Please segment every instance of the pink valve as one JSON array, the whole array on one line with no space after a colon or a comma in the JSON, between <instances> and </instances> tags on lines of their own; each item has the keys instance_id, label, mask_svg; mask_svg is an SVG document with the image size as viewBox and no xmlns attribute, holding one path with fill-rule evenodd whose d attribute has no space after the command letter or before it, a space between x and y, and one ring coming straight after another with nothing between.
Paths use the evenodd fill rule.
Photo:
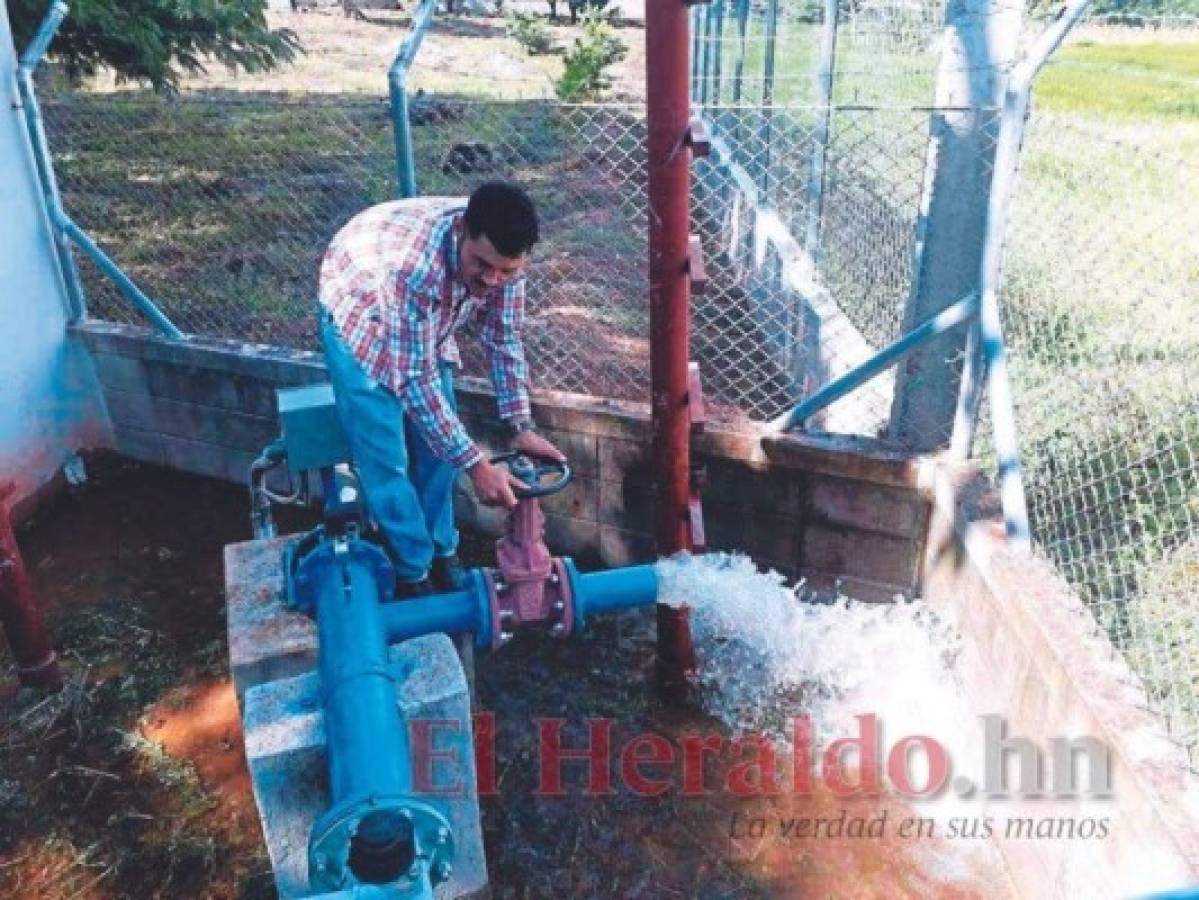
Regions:
<instances>
[{"instance_id":1,"label":"pink valve","mask_svg":"<svg viewBox=\"0 0 1199 900\"><path fill-rule=\"evenodd\" d=\"M530 487L515 491L519 503L508 519L508 533L496 543L497 569L484 570L492 613L492 644L495 649L509 641L517 627L547 622L554 637L568 637L572 630L574 611L569 579L563 561L551 556L544 539L544 518L537 498L561 491L570 482L572 475L567 464L534 462L520 454L510 453L493 458L492 463L506 464L512 473ZM541 480L547 475L558 476L546 484Z\"/></svg>"}]
</instances>

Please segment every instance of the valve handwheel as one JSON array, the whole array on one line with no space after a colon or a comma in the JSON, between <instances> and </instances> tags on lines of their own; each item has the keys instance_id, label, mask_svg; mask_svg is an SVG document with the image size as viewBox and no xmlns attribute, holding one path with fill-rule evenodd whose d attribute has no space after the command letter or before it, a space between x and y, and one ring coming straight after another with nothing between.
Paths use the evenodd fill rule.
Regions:
<instances>
[{"instance_id":1,"label":"valve handwheel","mask_svg":"<svg viewBox=\"0 0 1199 900\"><path fill-rule=\"evenodd\" d=\"M492 464L505 466L512 475L529 486L525 488L513 486L513 492L517 499L539 498L554 494L565 488L572 481L573 473L568 463L551 460L533 458L519 451L510 451L490 458ZM547 477L553 480L543 482Z\"/></svg>"}]
</instances>

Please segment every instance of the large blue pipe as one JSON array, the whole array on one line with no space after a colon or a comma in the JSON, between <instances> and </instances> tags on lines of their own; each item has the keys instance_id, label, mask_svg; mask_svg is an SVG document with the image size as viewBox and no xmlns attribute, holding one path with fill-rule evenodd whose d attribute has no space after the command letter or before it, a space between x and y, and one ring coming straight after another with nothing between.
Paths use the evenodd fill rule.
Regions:
<instances>
[{"instance_id":1,"label":"large blue pipe","mask_svg":"<svg viewBox=\"0 0 1199 900\"><path fill-rule=\"evenodd\" d=\"M658 580L654 565L638 565L585 574L576 576L571 565L569 570L575 585L576 618L580 625L588 618L597 614L617 612L655 603L658 596Z\"/></svg>"},{"instance_id":2,"label":"large blue pipe","mask_svg":"<svg viewBox=\"0 0 1199 900\"><path fill-rule=\"evenodd\" d=\"M357 557L374 549L353 541L339 559L330 543L314 551L330 559L306 561L305 570L318 580L315 587L320 678L324 702L331 798L333 805L376 796L395 796L410 793L411 767L407 735L396 702L396 685L388 665L388 643L379 605L380 587L375 569Z\"/></svg>"},{"instance_id":3,"label":"large blue pipe","mask_svg":"<svg viewBox=\"0 0 1199 900\"><path fill-rule=\"evenodd\" d=\"M480 648L491 647L491 615L487 590L481 572L474 570L470 576L470 583L464 590L382 605L379 615L386 641L393 643L437 632L452 634L473 633ZM655 603L658 595L658 579L653 565L640 565L584 574L578 573L572 562L567 560L566 565L574 597L574 633L580 633L593 615L617 612Z\"/></svg>"},{"instance_id":4,"label":"large blue pipe","mask_svg":"<svg viewBox=\"0 0 1199 900\"><path fill-rule=\"evenodd\" d=\"M400 602L388 603L381 607L381 618L388 642L394 643L433 633L441 632L453 635L464 633L476 633L480 646L490 645L490 617L487 607L487 596L480 580L469 589Z\"/></svg>"}]
</instances>

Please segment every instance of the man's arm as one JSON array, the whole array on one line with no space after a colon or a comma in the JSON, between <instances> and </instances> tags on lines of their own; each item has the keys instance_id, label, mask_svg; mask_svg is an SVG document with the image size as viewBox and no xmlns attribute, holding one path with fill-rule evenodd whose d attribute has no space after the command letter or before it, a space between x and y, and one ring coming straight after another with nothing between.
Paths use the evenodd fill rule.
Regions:
<instances>
[{"instance_id":1,"label":"man's arm","mask_svg":"<svg viewBox=\"0 0 1199 900\"><path fill-rule=\"evenodd\" d=\"M489 361L491 379L497 395L497 404L500 417L510 424L531 420L531 410L528 391L528 369L523 346L523 332L525 309L525 284L523 278L504 287L498 299L483 304L480 337Z\"/></svg>"},{"instance_id":2,"label":"man's arm","mask_svg":"<svg viewBox=\"0 0 1199 900\"><path fill-rule=\"evenodd\" d=\"M528 390L528 369L523 348L523 330L525 303L525 283L522 279L505 287L498 302L484 304L481 338L489 359L492 381L496 390L499 415L515 430L512 447L531 456L565 461L565 456L550 442L532 430L531 409Z\"/></svg>"},{"instance_id":3,"label":"man's arm","mask_svg":"<svg viewBox=\"0 0 1199 900\"><path fill-rule=\"evenodd\" d=\"M433 453L444 462L467 471L482 502L489 505L499 505L511 509L516 503L511 483L519 484L504 470L490 464L468 435L460 420L442 393L436 353L435 329L431 315L432 303L424 295L407 292L408 302L402 296L390 306L389 338L394 377L392 389Z\"/></svg>"}]
</instances>

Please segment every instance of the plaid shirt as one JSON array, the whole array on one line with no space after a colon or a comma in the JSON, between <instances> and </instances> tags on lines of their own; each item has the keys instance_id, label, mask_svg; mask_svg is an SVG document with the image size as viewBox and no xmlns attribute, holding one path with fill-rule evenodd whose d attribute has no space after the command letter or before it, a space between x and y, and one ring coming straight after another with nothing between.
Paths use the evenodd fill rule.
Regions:
<instances>
[{"instance_id":1,"label":"plaid shirt","mask_svg":"<svg viewBox=\"0 0 1199 900\"><path fill-rule=\"evenodd\" d=\"M368 375L394 393L435 454L450 465L466 468L483 458L439 388L438 360L461 365L454 334L472 317L482 324L480 335L488 357L501 418L511 421L529 418L528 375L522 340L525 297L523 277L503 285L481 297L471 297L456 275L459 248L452 222L466 207L458 198L416 198L377 205L354 217L334 238L321 263L319 296L345 342Z\"/></svg>"}]
</instances>

